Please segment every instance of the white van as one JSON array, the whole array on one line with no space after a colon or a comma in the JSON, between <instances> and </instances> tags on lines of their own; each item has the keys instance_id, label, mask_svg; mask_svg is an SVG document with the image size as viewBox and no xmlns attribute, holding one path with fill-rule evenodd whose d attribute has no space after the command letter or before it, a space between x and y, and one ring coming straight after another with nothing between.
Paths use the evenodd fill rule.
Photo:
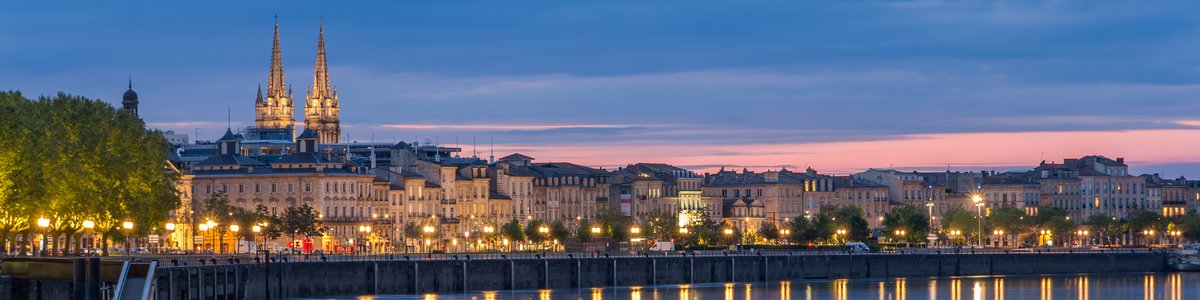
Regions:
<instances>
[{"instance_id":1,"label":"white van","mask_svg":"<svg viewBox=\"0 0 1200 300\"><path fill-rule=\"evenodd\" d=\"M846 242L845 245L846 250L850 252L861 253L867 253L871 251L871 250L865 243L861 242Z\"/></svg>"},{"instance_id":2,"label":"white van","mask_svg":"<svg viewBox=\"0 0 1200 300\"><path fill-rule=\"evenodd\" d=\"M665 252L670 251L674 251L675 247L675 243L668 241L657 241L648 251Z\"/></svg>"}]
</instances>

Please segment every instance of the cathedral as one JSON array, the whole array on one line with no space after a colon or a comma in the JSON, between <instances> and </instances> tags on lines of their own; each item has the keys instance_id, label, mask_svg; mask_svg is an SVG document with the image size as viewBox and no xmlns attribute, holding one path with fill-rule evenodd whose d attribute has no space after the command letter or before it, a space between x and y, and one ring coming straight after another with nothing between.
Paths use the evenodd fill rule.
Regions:
<instances>
[{"instance_id":1,"label":"cathedral","mask_svg":"<svg viewBox=\"0 0 1200 300\"><path fill-rule=\"evenodd\" d=\"M259 140L292 141L296 133L295 122L295 108L291 86L286 83L282 62L282 53L279 40L279 26L277 21L275 25L270 67L265 98L260 84L255 103L255 126L247 129L246 140ZM306 100L304 108L304 128L313 130L321 143L339 143L341 134L337 91L333 88L329 78L322 24L318 36L316 62L312 85L306 93Z\"/></svg>"}]
</instances>

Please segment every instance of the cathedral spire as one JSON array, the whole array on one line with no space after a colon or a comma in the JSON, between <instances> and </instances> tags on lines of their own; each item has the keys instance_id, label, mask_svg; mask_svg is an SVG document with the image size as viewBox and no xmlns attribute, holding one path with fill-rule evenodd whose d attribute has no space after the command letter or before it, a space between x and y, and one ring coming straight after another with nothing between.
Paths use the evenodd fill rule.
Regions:
<instances>
[{"instance_id":1,"label":"cathedral spire","mask_svg":"<svg viewBox=\"0 0 1200 300\"><path fill-rule=\"evenodd\" d=\"M326 55L324 38L323 33L323 23L320 27L318 40L316 61L315 66L313 85L310 98L321 99L331 98L330 92L331 86L328 74L328 69L326 61ZM313 105L313 103L309 103L309 105Z\"/></svg>"},{"instance_id":2,"label":"cathedral spire","mask_svg":"<svg viewBox=\"0 0 1200 300\"><path fill-rule=\"evenodd\" d=\"M256 102L258 103L262 103L263 99L261 84L260 82L258 86L257 93Z\"/></svg>"},{"instance_id":3,"label":"cathedral spire","mask_svg":"<svg viewBox=\"0 0 1200 300\"><path fill-rule=\"evenodd\" d=\"M270 70L267 93L269 98L281 99L285 97L285 82L282 64L282 58L279 37L279 29L278 18L276 15L276 21L274 31L273 45Z\"/></svg>"}]
</instances>

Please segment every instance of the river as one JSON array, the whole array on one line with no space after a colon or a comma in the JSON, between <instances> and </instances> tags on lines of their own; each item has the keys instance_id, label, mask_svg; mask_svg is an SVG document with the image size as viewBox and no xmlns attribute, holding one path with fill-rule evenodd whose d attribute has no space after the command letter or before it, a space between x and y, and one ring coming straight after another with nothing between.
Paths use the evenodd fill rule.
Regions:
<instances>
[{"instance_id":1,"label":"river","mask_svg":"<svg viewBox=\"0 0 1200 300\"><path fill-rule=\"evenodd\" d=\"M331 299L365 299L392 300L425 299L548 299L627 300L713 299L895 299L1086 299L1200 299L1200 273L1124 273L1126 274L1017 276L977 276L967 277L815 280L745 283L725 283L608 288L479 292L460 294L395 295L357 296Z\"/></svg>"}]
</instances>

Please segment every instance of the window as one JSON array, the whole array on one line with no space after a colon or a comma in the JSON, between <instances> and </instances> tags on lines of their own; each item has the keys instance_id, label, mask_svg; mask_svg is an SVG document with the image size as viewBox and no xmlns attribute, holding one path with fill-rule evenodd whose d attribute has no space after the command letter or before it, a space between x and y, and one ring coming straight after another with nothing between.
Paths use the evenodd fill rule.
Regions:
<instances>
[{"instance_id":1,"label":"window","mask_svg":"<svg viewBox=\"0 0 1200 300\"><path fill-rule=\"evenodd\" d=\"M272 193L276 193L277 191L277 185L276 183L272 183L271 186L271 191Z\"/></svg>"},{"instance_id":2,"label":"window","mask_svg":"<svg viewBox=\"0 0 1200 300\"><path fill-rule=\"evenodd\" d=\"M238 193L244 193L244 185L242 184L238 184Z\"/></svg>"},{"instance_id":3,"label":"window","mask_svg":"<svg viewBox=\"0 0 1200 300\"><path fill-rule=\"evenodd\" d=\"M293 185L292 183L288 183L287 186L287 192L289 193L293 192Z\"/></svg>"}]
</instances>

